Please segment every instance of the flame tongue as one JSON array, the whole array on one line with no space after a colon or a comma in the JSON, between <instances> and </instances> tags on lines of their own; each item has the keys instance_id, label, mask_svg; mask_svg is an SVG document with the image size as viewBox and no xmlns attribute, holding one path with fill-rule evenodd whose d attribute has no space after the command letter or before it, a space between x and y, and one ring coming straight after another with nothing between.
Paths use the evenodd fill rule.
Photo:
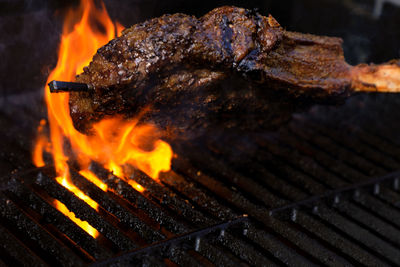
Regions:
<instances>
[{"instance_id":1,"label":"flame tongue","mask_svg":"<svg viewBox=\"0 0 400 267\"><path fill-rule=\"evenodd\" d=\"M115 165L120 167L127 163L131 164L140 169L156 180L160 171L169 171L172 155L172 150L168 144L158 138L156 127L149 125L137 126L137 120L125 121L120 118L114 118L103 120L94 125L95 135L87 136L74 129L70 115L68 101L69 93L51 94L46 86L45 95L48 111L48 116L50 128L50 136L51 150L56 167L57 174L63 177L68 177L68 156L64 150L65 141L68 140L77 157L76 159L85 171L92 160L98 162L111 171ZM68 12L64 25L59 52L59 59L56 67L49 76L47 82L54 80L62 80L73 81L77 73L81 72L84 66L88 64L92 56L100 46L106 43L117 35L117 31L121 31L122 27L118 24L114 24L110 19L102 3L102 9L97 9L91 0L82 0L79 9ZM35 149L34 160L35 165L43 165L43 152L45 138L38 138ZM151 143L149 151L143 148L143 143ZM96 28L89 21L94 21L101 26ZM105 30L100 32L99 28ZM123 172L118 175L123 176Z\"/></svg>"},{"instance_id":2,"label":"flame tongue","mask_svg":"<svg viewBox=\"0 0 400 267\"><path fill-rule=\"evenodd\" d=\"M91 162L95 161L101 164L115 175L125 179L122 166L126 164L130 164L141 170L156 180L160 172L169 170L173 153L171 147L165 142L159 139L158 129L151 125L137 125L137 120L127 121L117 117L101 121L94 125L95 134L86 136L75 129L69 112L69 93L51 94L49 89L45 86L45 98L48 110L48 119L50 131L49 139L43 129L44 125L43 121L38 129L38 136L33 153L33 161L36 166L44 166L43 154L44 150L51 152L58 177L56 180L95 209L97 209L98 204L76 188L69 178L68 156L64 148L66 141L70 144L74 155L74 160L78 162L81 169L80 174L106 192L108 187L92 173L87 170ZM98 48L106 43L120 33L124 29L120 24L112 22L102 2L100 10L94 4L92 0L82 0L78 9L69 11L65 19L59 52L58 62L55 68L48 77L46 84L53 80L74 81L77 74L82 72L84 66L88 64ZM128 181L135 189L142 192L146 190L134 181ZM60 211L66 211L64 207Z\"/></svg>"}]
</instances>

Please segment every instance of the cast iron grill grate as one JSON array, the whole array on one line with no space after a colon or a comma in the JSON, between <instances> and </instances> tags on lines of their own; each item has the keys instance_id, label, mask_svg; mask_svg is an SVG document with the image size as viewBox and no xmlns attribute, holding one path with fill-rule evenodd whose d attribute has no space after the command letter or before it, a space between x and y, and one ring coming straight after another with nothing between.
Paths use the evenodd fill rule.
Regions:
<instances>
[{"instance_id":1,"label":"cast iron grill grate","mask_svg":"<svg viewBox=\"0 0 400 267\"><path fill-rule=\"evenodd\" d=\"M51 166L17 172L2 179L0 198L1 263L35 265L127 265L237 265L336 265L341 264L360 265L400 265L400 193L399 188L400 144L398 136L397 115L374 100L357 99L342 108L317 108L304 115L299 115L286 127L275 133L215 133L214 137L174 146L178 156L173 163L173 171L162 175L158 183L139 171L135 171L134 179L145 188L144 192L137 191L128 184L93 164L92 169L110 188L106 193L72 170L72 180L77 187L100 205L98 212L55 181ZM15 142L15 135L1 133L6 150L15 151L14 157L1 156L6 171L21 166L20 160L27 160L25 143ZM100 232L99 237L94 239L54 207L54 199L63 203L82 220L86 221ZM370 111L357 117L351 117L360 102Z\"/></svg>"}]
</instances>

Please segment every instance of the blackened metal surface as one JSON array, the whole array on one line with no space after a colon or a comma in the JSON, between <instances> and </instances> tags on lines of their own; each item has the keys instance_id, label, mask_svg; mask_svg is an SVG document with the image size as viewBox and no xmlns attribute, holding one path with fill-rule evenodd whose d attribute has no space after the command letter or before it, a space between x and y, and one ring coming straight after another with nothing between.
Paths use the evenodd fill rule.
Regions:
<instances>
[{"instance_id":1,"label":"blackened metal surface","mask_svg":"<svg viewBox=\"0 0 400 267\"><path fill-rule=\"evenodd\" d=\"M343 107L316 107L306 114L297 114L289 124L275 132L228 132L217 129L206 137L187 143L172 143L177 156L173 162L173 171L163 173L157 182L136 169L132 178L146 189L140 193L125 181L114 176L94 163L91 169L108 185L108 191L104 192L73 170L71 180L81 190L99 204L98 212L56 182L52 167L33 168L30 162L29 138L12 129L2 133L4 148L0 167L4 173L13 173L1 178L1 235L3 239L1 261L7 264L23 264L29 261L36 265L50 264L77 265L96 263L123 265L227 265L287 265L291 266L328 265L398 265L400 261L400 176L398 172L400 164L400 140L398 136L398 116L390 107L396 107L400 99L392 95L361 95L350 99ZM56 209L53 203L55 199L63 203L79 218L86 221L100 232L96 240ZM1 123L5 128L12 119L3 111ZM245 214L247 221L230 225ZM30 121L35 122L33 118L24 121L28 130Z\"/></svg>"},{"instance_id":2,"label":"blackened metal surface","mask_svg":"<svg viewBox=\"0 0 400 267\"><path fill-rule=\"evenodd\" d=\"M51 168L35 169L31 162L31 144L39 121L46 113L40 91L51 67L55 62L62 17L53 14L78 1L37 2L4 0L0 13L1 51L6 51L1 69L0 130L0 265L64 265L77 266L99 262L120 256L127 261L118 264L185 266L223 265L292 266L328 265L359 265L374 266L399 265L400 197L400 184L397 173L400 168L400 116L396 113L400 100L396 95L361 95L351 99L342 107L315 107L306 114L297 114L291 123L276 132L248 133L215 131L202 140L188 144L173 144L178 156L173 165L174 171L163 175L158 183L138 172L133 178L146 188L145 193L138 192L127 183L106 172L96 171L111 189L105 193L76 173L72 173L72 182L100 205L98 213L70 192L56 183ZM386 3L379 21L372 17L374 1L321 0L249 1L111 1L105 0L111 16L127 26L166 13L181 12L200 16L219 5L232 4L249 8L258 7L261 14L271 13L289 30L343 37L346 58L353 64L370 61L379 63L399 56L399 9ZM80 218L89 221L101 233L97 240L93 238L53 206L56 197ZM248 215L248 222L197 238L192 235L236 219L244 214ZM130 249L154 248L157 244L169 244L136 260L129 256ZM30 94L33 87L37 93ZM173 246L169 240L176 240Z\"/></svg>"}]
</instances>

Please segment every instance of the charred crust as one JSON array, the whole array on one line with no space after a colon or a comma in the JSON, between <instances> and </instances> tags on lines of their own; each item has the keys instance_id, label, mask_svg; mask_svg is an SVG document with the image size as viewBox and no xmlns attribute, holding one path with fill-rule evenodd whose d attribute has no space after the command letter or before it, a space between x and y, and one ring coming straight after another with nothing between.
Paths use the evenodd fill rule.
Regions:
<instances>
[{"instance_id":1,"label":"charred crust","mask_svg":"<svg viewBox=\"0 0 400 267\"><path fill-rule=\"evenodd\" d=\"M227 58L232 58L233 56L232 46L231 43L232 43L233 31L231 27L232 27L232 23L228 18L226 15L224 15L220 24L219 25L221 29L222 33L222 37L221 40L223 43L222 47L224 48L225 52Z\"/></svg>"},{"instance_id":2,"label":"charred crust","mask_svg":"<svg viewBox=\"0 0 400 267\"><path fill-rule=\"evenodd\" d=\"M71 93L70 102L72 119L77 129L83 132L89 132L93 123L108 115L119 114L134 116L145 106L151 106L153 113L144 117L151 120L168 123L168 115L176 120L175 124L199 122L209 115L216 114L226 117L232 113L234 118L240 114L260 113L260 120L272 125L277 111L287 116L297 105L293 99L306 95L321 99L327 96L339 95L347 90L349 83L347 75L348 65L344 62L340 39L285 32L271 14L267 17L260 15L257 11L229 6L225 6L212 10L201 18L180 14L166 15L140 23L124 30L122 36L113 40L98 50L91 63L77 78L78 82L91 84L94 89L91 94ZM273 112L267 116L261 112ZM179 110L184 107L184 114ZM231 121L229 125L236 124Z\"/></svg>"}]
</instances>

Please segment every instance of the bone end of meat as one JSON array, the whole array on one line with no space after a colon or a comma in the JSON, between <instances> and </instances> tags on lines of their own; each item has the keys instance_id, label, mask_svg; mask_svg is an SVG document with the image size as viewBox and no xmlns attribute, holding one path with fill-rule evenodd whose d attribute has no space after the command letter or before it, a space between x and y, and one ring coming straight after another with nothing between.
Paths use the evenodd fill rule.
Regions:
<instances>
[{"instance_id":1,"label":"bone end of meat","mask_svg":"<svg viewBox=\"0 0 400 267\"><path fill-rule=\"evenodd\" d=\"M394 62L394 60L388 63L379 65L370 64L372 65L363 64L356 66L351 70L352 82L352 87L354 91L359 92L373 92L392 93L396 93L400 92L400 60Z\"/></svg>"},{"instance_id":2,"label":"bone end of meat","mask_svg":"<svg viewBox=\"0 0 400 267\"><path fill-rule=\"evenodd\" d=\"M315 103L338 103L355 91L399 92L400 65L394 62L381 65L361 65L353 67L345 62L342 46L342 39L337 38L285 31L272 16L263 16L253 11L241 8L225 6L213 10L200 18L182 14L166 15L137 24L124 31L121 37L116 38L98 50L92 61L77 78L77 82L89 84L93 90L86 92L70 92L70 112L75 128L84 133L90 133L93 124L108 116L122 115L127 118L136 117L144 107L150 107L144 119L169 126L173 124L180 129L186 129L199 124L206 126L214 119L218 126L225 125L253 125L274 126L286 121L290 113L303 110Z\"/></svg>"}]
</instances>

